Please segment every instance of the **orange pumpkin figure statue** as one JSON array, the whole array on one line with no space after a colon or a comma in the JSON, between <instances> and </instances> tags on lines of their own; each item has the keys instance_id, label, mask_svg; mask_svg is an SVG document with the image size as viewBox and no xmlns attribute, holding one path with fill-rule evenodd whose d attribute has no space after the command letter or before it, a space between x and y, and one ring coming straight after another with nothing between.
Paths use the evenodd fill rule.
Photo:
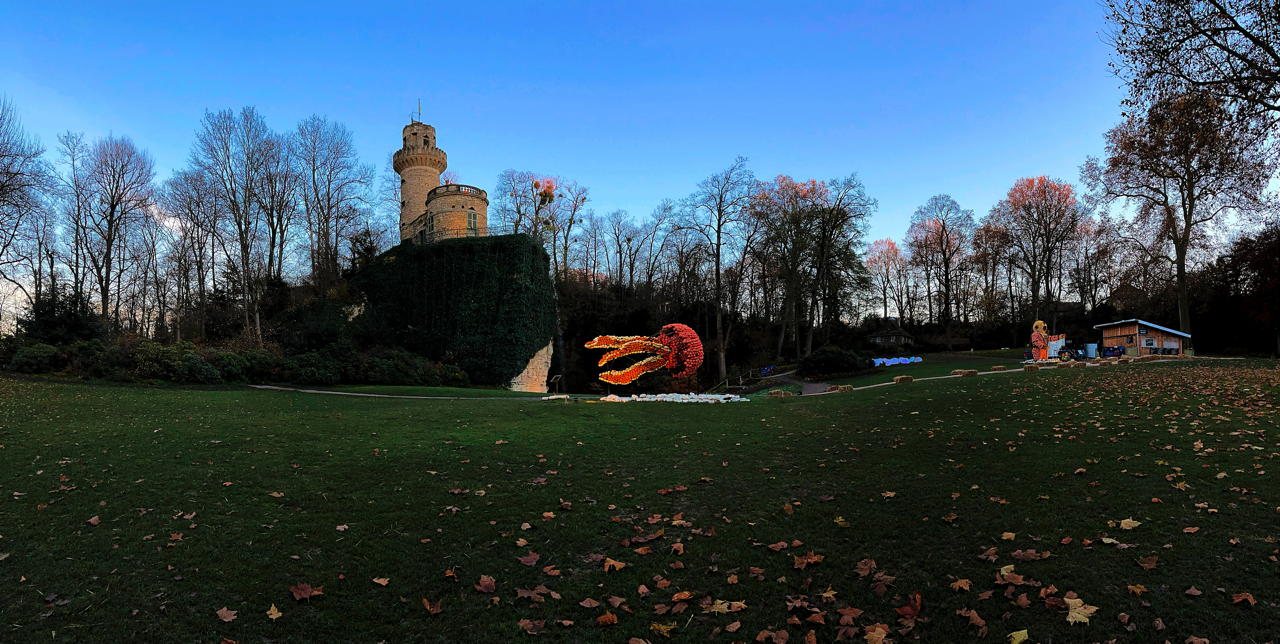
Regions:
<instances>
[{"instance_id":1,"label":"orange pumpkin figure statue","mask_svg":"<svg viewBox=\"0 0 1280 644\"><path fill-rule=\"evenodd\" d=\"M1042 321L1038 320L1033 323L1033 330L1031 336L1032 358L1036 360L1043 360L1047 359L1048 343L1048 337L1046 324Z\"/></svg>"},{"instance_id":2,"label":"orange pumpkin figure statue","mask_svg":"<svg viewBox=\"0 0 1280 644\"><path fill-rule=\"evenodd\" d=\"M600 358L598 365L602 367L613 360L635 354L652 354L623 369L604 371L599 375L599 379L612 384L627 385L643 374L663 368L670 369L674 377L684 377L694 374L703 362L703 347L700 338L693 329L683 324L674 323L663 326L655 337L637 336L598 336L585 344L586 349L611 349Z\"/></svg>"},{"instance_id":3,"label":"orange pumpkin figure statue","mask_svg":"<svg viewBox=\"0 0 1280 644\"><path fill-rule=\"evenodd\" d=\"M1033 331L1031 335L1032 354L1033 360L1048 360L1051 352L1056 355L1065 343L1066 334L1048 335L1047 326L1042 320L1036 320L1033 325Z\"/></svg>"}]
</instances>

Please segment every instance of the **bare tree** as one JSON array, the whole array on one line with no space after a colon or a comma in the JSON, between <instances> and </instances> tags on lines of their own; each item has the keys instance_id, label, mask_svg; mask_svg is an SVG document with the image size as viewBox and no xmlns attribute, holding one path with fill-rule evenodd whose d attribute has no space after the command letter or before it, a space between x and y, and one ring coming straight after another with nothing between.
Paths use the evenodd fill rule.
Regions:
<instances>
[{"instance_id":1,"label":"bare tree","mask_svg":"<svg viewBox=\"0 0 1280 644\"><path fill-rule=\"evenodd\" d=\"M261 257L261 230L264 225L257 192L261 184L270 148L270 132L260 115L250 106L237 113L230 110L205 113L192 154L192 165L206 174L228 216L226 220L231 228L230 236L219 236L220 240L230 239L235 245L231 257L237 270L243 306L244 329L261 345L263 339L258 294Z\"/></svg>"},{"instance_id":2,"label":"bare tree","mask_svg":"<svg viewBox=\"0 0 1280 644\"><path fill-rule=\"evenodd\" d=\"M723 267L729 261L726 250L730 243L733 230L746 216L757 180L747 167L747 158L737 157L728 168L699 182L698 189L686 200L687 216L681 226L701 236L711 260L713 275L713 304L715 308L715 336L713 344L716 357L717 379L723 381L727 376L724 312L726 296L723 283Z\"/></svg>"},{"instance_id":3,"label":"bare tree","mask_svg":"<svg viewBox=\"0 0 1280 644\"><path fill-rule=\"evenodd\" d=\"M196 310L196 334L202 338L207 336L209 294L215 282L215 269L217 264L218 236L222 226L222 211L215 186L211 184L209 175L196 170L189 169L178 172L163 185L160 201L166 214L175 220L174 225L178 234L173 252L180 276L178 288L181 303Z\"/></svg>"},{"instance_id":4,"label":"bare tree","mask_svg":"<svg viewBox=\"0 0 1280 644\"><path fill-rule=\"evenodd\" d=\"M135 146L130 139L110 136L93 144L87 173L92 192L92 205L87 213L86 242L87 259L97 289L102 315L118 317L120 301L112 302L113 286L120 282L125 267L121 261L128 228L144 216L153 199L154 164L150 156Z\"/></svg>"},{"instance_id":5,"label":"bare tree","mask_svg":"<svg viewBox=\"0 0 1280 644\"><path fill-rule=\"evenodd\" d=\"M917 246L917 256L927 258L927 268L939 283L938 319L947 330L948 338L955 308L955 284L957 276L974 231L975 225L972 211L962 209L950 195L934 195L928 202L917 209L913 216L909 236Z\"/></svg>"},{"instance_id":6,"label":"bare tree","mask_svg":"<svg viewBox=\"0 0 1280 644\"><path fill-rule=\"evenodd\" d=\"M1118 55L1118 70L1129 83L1137 102L1145 104L1171 93L1198 90L1229 102L1236 103L1280 117L1280 5L1274 0L1107 0L1110 21L1118 28L1110 35Z\"/></svg>"},{"instance_id":7,"label":"bare tree","mask_svg":"<svg viewBox=\"0 0 1280 644\"><path fill-rule=\"evenodd\" d=\"M295 163L295 148L287 136L271 134L264 143L264 157L262 171L257 178L258 183L253 192L267 232L265 277L274 280L283 279L286 248L290 241L291 227L297 218L302 179Z\"/></svg>"},{"instance_id":8,"label":"bare tree","mask_svg":"<svg viewBox=\"0 0 1280 644\"><path fill-rule=\"evenodd\" d=\"M42 159L43 150L36 140L28 135L18 119L16 110L8 100L0 96L0 271L8 263L19 261L10 254L18 238L23 221L34 214L40 206L40 194L48 185L47 167Z\"/></svg>"},{"instance_id":9,"label":"bare tree","mask_svg":"<svg viewBox=\"0 0 1280 644\"><path fill-rule=\"evenodd\" d=\"M23 207L32 208L41 190L47 186L47 169L42 159L43 149L36 140L27 134L20 122L15 107L6 99L0 96L0 217L17 217L14 213ZM7 228L5 220L0 220L0 230Z\"/></svg>"},{"instance_id":10,"label":"bare tree","mask_svg":"<svg viewBox=\"0 0 1280 644\"><path fill-rule=\"evenodd\" d=\"M554 177L541 176L529 171L518 171L509 169L500 173L495 191L494 210L499 221L515 233L526 233L544 242L554 217L551 211L558 206L558 201L566 195L560 188L560 181Z\"/></svg>"},{"instance_id":11,"label":"bare tree","mask_svg":"<svg viewBox=\"0 0 1280 644\"><path fill-rule=\"evenodd\" d=\"M553 246L552 259L554 264L553 268L561 280L567 279L570 251L573 239L573 232L584 216L585 207L589 200L589 189L571 181L565 181L561 188L564 198L560 208L555 209L552 225L553 231Z\"/></svg>"},{"instance_id":12,"label":"bare tree","mask_svg":"<svg viewBox=\"0 0 1280 644\"><path fill-rule=\"evenodd\" d=\"M359 162L351 133L345 126L318 116L312 116L299 124L294 136L294 146L310 248L312 279L317 286L326 288L336 283L339 275L342 246L362 225L362 208L368 204L368 191L373 182L373 168Z\"/></svg>"}]
</instances>

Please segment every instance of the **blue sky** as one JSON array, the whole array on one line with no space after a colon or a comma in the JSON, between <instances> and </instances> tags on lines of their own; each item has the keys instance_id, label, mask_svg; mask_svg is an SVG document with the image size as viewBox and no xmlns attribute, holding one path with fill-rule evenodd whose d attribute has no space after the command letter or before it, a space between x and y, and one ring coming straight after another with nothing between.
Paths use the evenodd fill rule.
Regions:
<instances>
[{"instance_id":1,"label":"blue sky","mask_svg":"<svg viewBox=\"0 0 1280 644\"><path fill-rule=\"evenodd\" d=\"M1084 157L1101 153L1103 133L1119 119L1120 83L1109 71L1101 2L731 2L636 3L350 2L146 3L8 2L0 5L0 92L15 102L26 124L49 148L61 130L126 134L153 154L162 178L185 163L195 128L204 110L254 105L280 130L315 112L350 126L363 156L381 171L418 99L461 181L489 189L507 167L558 175L589 185L597 213L620 208L644 216L661 199L689 194L698 180L745 155L758 176L829 179L856 171L881 206L871 225L872 238L903 236L910 214L933 194L948 193L981 216L1022 176L1045 174L1075 182Z\"/></svg>"}]
</instances>

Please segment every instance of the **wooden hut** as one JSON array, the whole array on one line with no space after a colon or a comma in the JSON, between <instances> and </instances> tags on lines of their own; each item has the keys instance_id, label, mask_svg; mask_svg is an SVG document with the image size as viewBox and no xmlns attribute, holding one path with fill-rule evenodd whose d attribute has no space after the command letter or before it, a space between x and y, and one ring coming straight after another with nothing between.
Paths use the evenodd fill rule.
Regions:
<instances>
[{"instance_id":1,"label":"wooden hut","mask_svg":"<svg viewBox=\"0 0 1280 644\"><path fill-rule=\"evenodd\" d=\"M1123 347L1125 354L1130 356L1151 355L1172 355L1185 353L1186 344L1191 338L1190 334L1158 325L1139 319L1129 319L1097 325L1093 328L1102 330L1102 347Z\"/></svg>"}]
</instances>

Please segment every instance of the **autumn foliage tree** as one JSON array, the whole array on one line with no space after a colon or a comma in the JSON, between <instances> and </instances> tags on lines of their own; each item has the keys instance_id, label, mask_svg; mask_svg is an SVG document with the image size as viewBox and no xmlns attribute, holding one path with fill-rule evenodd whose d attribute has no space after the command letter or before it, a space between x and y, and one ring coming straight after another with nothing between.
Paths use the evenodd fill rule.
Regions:
<instances>
[{"instance_id":1,"label":"autumn foliage tree","mask_svg":"<svg viewBox=\"0 0 1280 644\"><path fill-rule=\"evenodd\" d=\"M1107 160L1088 159L1082 171L1083 178L1104 202L1125 202L1134 208L1133 240L1153 258L1169 262L1174 268L1177 285L1180 330L1191 332L1187 269L1189 253L1204 236L1208 225L1225 212L1248 212L1262 208L1264 192L1275 165L1263 146L1264 136L1254 120L1231 111L1225 103L1207 93L1193 92L1166 97L1152 104L1145 114L1131 116L1107 133Z\"/></svg>"},{"instance_id":2,"label":"autumn foliage tree","mask_svg":"<svg viewBox=\"0 0 1280 644\"><path fill-rule=\"evenodd\" d=\"M1026 277L1030 298L1029 314L1037 320L1044 315L1046 299L1053 300L1055 278L1059 278L1061 263L1068 243L1077 232L1079 219L1078 206L1073 187L1067 183L1041 176L1017 180L1004 199L993 208L989 222L1001 229L1013 252L1013 265Z\"/></svg>"}]
</instances>

